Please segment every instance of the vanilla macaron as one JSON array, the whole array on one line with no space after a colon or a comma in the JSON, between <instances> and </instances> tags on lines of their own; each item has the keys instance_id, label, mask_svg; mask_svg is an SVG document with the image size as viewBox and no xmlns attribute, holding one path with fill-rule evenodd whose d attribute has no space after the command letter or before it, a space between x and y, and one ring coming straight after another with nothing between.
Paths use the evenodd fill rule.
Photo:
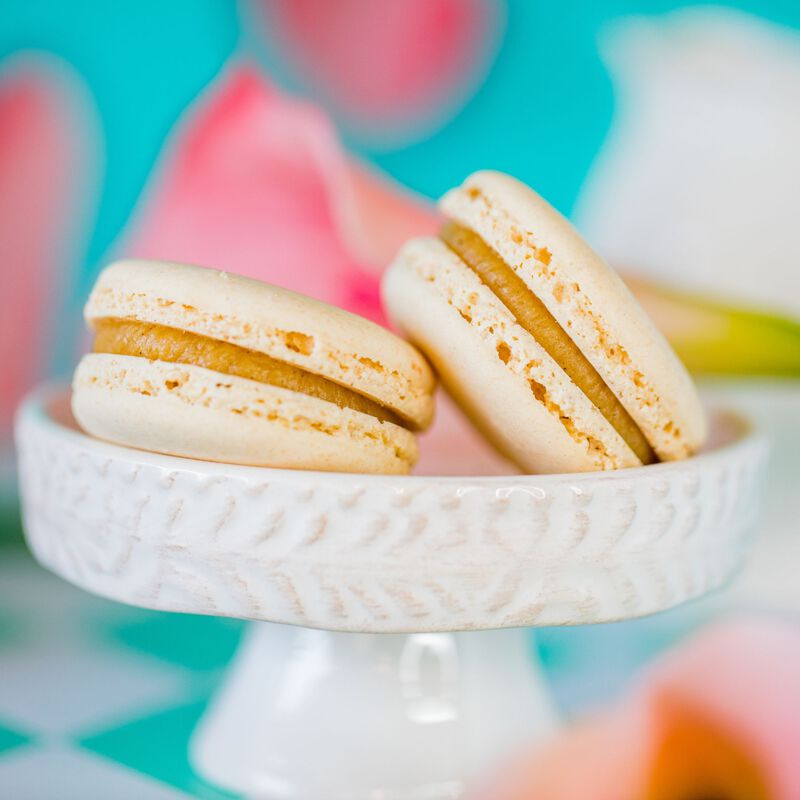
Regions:
<instances>
[{"instance_id":1,"label":"vanilla macaron","mask_svg":"<svg viewBox=\"0 0 800 800\"><path fill-rule=\"evenodd\" d=\"M614 271L589 247L567 220L531 189L507 175L486 171L476 173L442 199L439 207L447 219L438 238L416 238L405 245L386 274L381 289L390 318L430 359L447 389L492 443L524 470L532 472L565 472L622 468L687 457L702 447L706 434L706 422L698 396L686 369Z\"/></svg>"},{"instance_id":2,"label":"vanilla macaron","mask_svg":"<svg viewBox=\"0 0 800 800\"><path fill-rule=\"evenodd\" d=\"M83 357L74 374L72 404L75 419L86 432L112 442L173 455L240 464L355 472L406 473L418 458L414 432L425 429L432 420L434 376L424 357L412 346L373 322L304 296L254 280L201 267L162 262L129 260L112 264L99 277L85 309L85 317L94 334L93 352Z\"/></svg>"}]
</instances>

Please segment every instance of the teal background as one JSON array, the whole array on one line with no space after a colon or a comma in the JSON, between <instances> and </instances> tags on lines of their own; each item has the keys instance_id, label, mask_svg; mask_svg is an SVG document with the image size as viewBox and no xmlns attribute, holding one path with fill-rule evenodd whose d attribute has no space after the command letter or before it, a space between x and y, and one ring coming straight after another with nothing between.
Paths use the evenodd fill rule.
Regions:
<instances>
[{"instance_id":1,"label":"teal background","mask_svg":"<svg viewBox=\"0 0 800 800\"><path fill-rule=\"evenodd\" d=\"M169 130L184 109L234 54L256 59L279 85L298 93L309 92L270 40L268 17L249 4L222 0L127 0L110 3L105 0L0 0L0 60L19 51L36 50L52 53L70 64L85 82L99 114L102 136L100 201L86 238L87 244L75 265L67 307L77 308L111 244L128 220ZM681 8L709 6L665 0L626 0L545 2L538 0L508 0L502 43L485 80L465 106L439 129L402 145L389 146L351 130L343 135L348 147L410 187L434 198L475 168L492 167L511 172L534 186L563 211L569 214L583 180L610 127L614 112L612 85L598 54L598 37L607 25L632 14L659 15ZM743 0L722 4L800 29L800 4L795 0ZM68 353L63 345L54 357L61 372L69 369Z\"/></svg>"}]
</instances>

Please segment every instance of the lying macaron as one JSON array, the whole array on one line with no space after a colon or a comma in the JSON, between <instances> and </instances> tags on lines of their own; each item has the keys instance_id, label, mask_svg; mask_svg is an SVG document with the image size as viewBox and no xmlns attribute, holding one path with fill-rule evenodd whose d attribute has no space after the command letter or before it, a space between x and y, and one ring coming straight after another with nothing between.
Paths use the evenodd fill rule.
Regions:
<instances>
[{"instance_id":1,"label":"lying macaron","mask_svg":"<svg viewBox=\"0 0 800 800\"><path fill-rule=\"evenodd\" d=\"M707 433L703 411L689 374L614 271L586 243L559 213L528 187L505 174L478 171L444 197L439 206L447 219L439 237L408 241L385 276L382 288L384 303L393 321L431 360L446 388L496 447L528 472L562 472L622 468L687 457L701 446Z\"/></svg>"},{"instance_id":2,"label":"lying macaron","mask_svg":"<svg viewBox=\"0 0 800 800\"><path fill-rule=\"evenodd\" d=\"M72 405L76 420L88 433L113 442L162 453L230 463L325 470L406 473L418 457L414 432L428 427L433 414L434 375L423 356L408 343L370 321L296 293L239 276L195 266L149 261L121 261L107 268L98 279L84 312L94 336L93 352L83 357L74 375Z\"/></svg>"}]
</instances>

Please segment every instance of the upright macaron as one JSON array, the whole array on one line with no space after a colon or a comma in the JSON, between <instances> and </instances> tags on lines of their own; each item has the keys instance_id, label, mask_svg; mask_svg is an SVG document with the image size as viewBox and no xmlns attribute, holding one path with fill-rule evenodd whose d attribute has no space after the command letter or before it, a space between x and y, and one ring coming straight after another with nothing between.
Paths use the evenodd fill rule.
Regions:
<instances>
[{"instance_id":1,"label":"upright macaron","mask_svg":"<svg viewBox=\"0 0 800 800\"><path fill-rule=\"evenodd\" d=\"M85 317L94 334L93 352L83 357L74 375L72 405L77 422L90 434L117 443L168 454L225 462L276 467L391 473L406 473L418 457L414 432L425 429L432 420L434 376L424 357L412 346L373 322L304 296L251 279L201 267L171 263L129 260L113 264L100 275L85 309Z\"/></svg>"},{"instance_id":2,"label":"upright macaron","mask_svg":"<svg viewBox=\"0 0 800 800\"><path fill-rule=\"evenodd\" d=\"M707 431L702 407L688 372L614 271L589 247L567 220L531 189L511 177L495 172L475 172L459 187L448 192L439 204L446 220L439 237L414 239L405 245L386 274L381 291L390 317L431 360L448 390L497 448L528 472L564 472L621 468L688 457L702 445Z\"/></svg>"}]
</instances>

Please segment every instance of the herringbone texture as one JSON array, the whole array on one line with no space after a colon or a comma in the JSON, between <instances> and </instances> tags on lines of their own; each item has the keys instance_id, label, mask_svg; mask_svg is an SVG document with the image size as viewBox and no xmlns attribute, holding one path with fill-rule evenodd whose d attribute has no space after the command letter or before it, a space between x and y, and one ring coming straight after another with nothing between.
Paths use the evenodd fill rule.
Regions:
<instances>
[{"instance_id":1,"label":"herringbone texture","mask_svg":"<svg viewBox=\"0 0 800 800\"><path fill-rule=\"evenodd\" d=\"M528 625L582 624L631 617L661 610L720 585L742 561L757 509L761 445L746 442L715 455L661 467L561 478L554 476L477 479L397 478L333 475L237 468L160 457L104 445L33 420L23 423L19 438L27 536L36 556L54 571L86 588L112 598L149 607L360 631L452 630Z\"/></svg>"}]
</instances>

